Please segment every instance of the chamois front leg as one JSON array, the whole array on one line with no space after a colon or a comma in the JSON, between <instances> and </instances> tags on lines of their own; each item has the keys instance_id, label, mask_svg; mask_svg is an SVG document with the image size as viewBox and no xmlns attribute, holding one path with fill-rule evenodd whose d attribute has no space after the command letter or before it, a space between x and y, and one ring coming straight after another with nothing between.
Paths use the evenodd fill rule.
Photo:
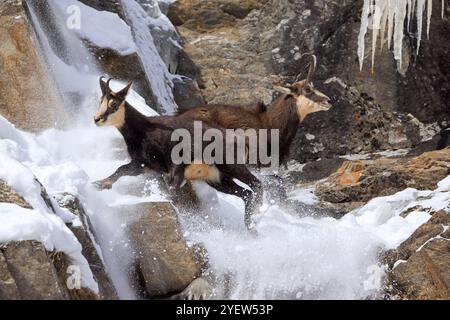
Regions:
<instances>
[{"instance_id":1,"label":"chamois front leg","mask_svg":"<svg viewBox=\"0 0 450 320\"><path fill-rule=\"evenodd\" d=\"M100 190L107 189L111 189L113 184L120 178L123 176L136 176L144 172L144 167L140 161L133 161L120 167L113 174L107 178L94 182L94 183Z\"/></svg>"}]
</instances>

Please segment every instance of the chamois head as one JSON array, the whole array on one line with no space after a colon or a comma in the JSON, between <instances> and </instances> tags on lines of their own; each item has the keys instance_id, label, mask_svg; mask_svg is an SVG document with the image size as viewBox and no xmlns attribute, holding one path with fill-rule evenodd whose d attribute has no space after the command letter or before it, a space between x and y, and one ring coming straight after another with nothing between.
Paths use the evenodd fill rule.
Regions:
<instances>
[{"instance_id":1,"label":"chamois head","mask_svg":"<svg viewBox=\"0 0 450 320\"><path fill-rule=\"evenodd\" d=\"M300 80L301 75L298 76L293 84L286 85L282 87L278 86L275 87L276 90L286 94L289 94L295 97L297 101L297 113L302 123L307 115L313 113L321 111L327 111L331 108L330 99L329 97L314 88L313 79L316 67L317 59L314 55L311 55L311 61L308 74L306 79Z\"/></svg>"},{"instance_id":2,"label":"chamois head","mask_svg":"<svg viewBox=\"0 0 450 320\"><path fill-rule=\"evenodd\" d=\"M101 126L110 125L120 128L123 126L125 119L125 100L128 93L132 85L131 81L126 87L121 90L117 92L112 91L109 85L111 80L110 78L107 82L104 81L104 77L100 77L100 85L102 93L102 96L99 103L99 108L94 118L94 120L97 126Z\"/></svg>"}]
</instances>

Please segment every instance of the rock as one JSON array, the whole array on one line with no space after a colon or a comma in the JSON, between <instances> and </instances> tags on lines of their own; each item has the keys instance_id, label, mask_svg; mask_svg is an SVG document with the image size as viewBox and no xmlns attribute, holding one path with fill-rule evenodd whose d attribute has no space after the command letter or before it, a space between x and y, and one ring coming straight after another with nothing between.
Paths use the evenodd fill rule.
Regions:
<instances>
[{"instance_id":1,"label":"rock","mask_svg":"<svg viewBox=\"0 0 450 320\"><path fill-rule=\"evenodd\" d=\"M102 11L107 11L112 12L118 14L124 20L124 16L122 7L119 0L78 0L81 2L97 10Z\"/></svg>"},{"instance_id":2,"label":"rock","mask_svg":"<svg viewBox=\"0 0 450 320\"><path fill-rule=\"evenodd\" d=\"M200 277L196 279L181 293L171 297L171 300L208 300L212 298L213 294L213 289L210 283L205 279Z\"/></svg>"},{"instance_id":3,"label":"rock","mask_svg":"<svg viewBox=\"0 0 450 320\"><path fill-rule=\"evenodd\" d=\"M272 83L277 80L292 81L300 73L305 74L306 61L300 57L303 53L312 52L318 56L318 65L314 83L319 90L333 97L334 107L330 112L315 114L307 118L300 128L291 148L289 159L304 163L324 158L332 159L340 155L403 148L413 148L422 142L418 125L422 123L435 123L444 128L450 117L448 106L450 87L450 62L447 58L450 51L450 44L447 40L450 27L449 19L440 19L437 14L433 16L431 29L432 41L421 46L420 56L415 57L414 39L404 38L404 67L399 73L391 50L377 50L375 70L371 72L370 63L367 59L361 72L356 54L362 4L362 0L295 1L279 0L251 1L217 0L206 1L194 0L180 0L171 5L168 15L186 41L185 48L202 71L202 93L208 103L248 104L260 99L269 104L276 94ZM334 88L323 84L330 78L339 78L353 89L336 94ZM434 12L440 12L440 3L434 2ZM317 138L313 142L305 138L306 133ZM371 49L371 39L368 35L366 49Z\"/></svg>"},{"instance_id":4,"label":"rock","mask_svg":"<svg viewBox=\"0 0 450 320\"><path fill-rule=\"evenodd\" d=\"M126 55L122 55L110 48L101 48L84 39L84 42L89 51L96 57L97 62L104 72L115 79L124 81L125 82L133 81L133 89L143 97L149 106L153 106L155 100L140 59L136 52Z\"/></svg>"},{"instance_id":5,"label":"rock","mask_svg":"<svg viewBox=\"0 0 450 320\"><path fill-rule=\"evenodd\" d=\"M200 275L202 267L202 262L196 254L193 249L188 246L183 236L177 218L177 214L173 206L168 203L150 203L140 204L131 208L124 207L123 210L135 210L138 214L139 218L129 227L129 235L134 247L136 255L136 273L135 278L140 279L144 290L147 297L160 297L175 294L182 291L196 278Z\"/></svg>"},{"instance_id":6,"label":"rock","mask_svg":"<svg viewBox=\"0 0 450 320\"><path fill-rule=\"evenodd\" d=\"M342 165L345 160L341 158L334 158L330 159L322 159L302 164L294 161L288 164L286 169L281 172L282 178L289 183L294 185L300 183L307 183L316 182L329 176L333 173Z\"/></svg>"},{"instance_id":7,"label":"rock","mask_svg":"<svg viewBox=\"0 0 450 320\"><path fill-rule=\"evenodd\" d=\"M22 6L22 1L16 0L12 1L1 1L0 6L0 67L1 71L0 76L0 113L19 128L34 131L56 126L55 124L61 125L65 119L61 107L60 98L53 86L52 81L48 74L45 62L40 58L36 37L31 27L26 14Z\"/></svg>"},{"instance_id":8,"label":"rock","mask_svg":"<svg viewBox=\"0 0 450 320\"><path fill-rule=\"evenodd\" d=\"M235 25L238 19L243 19L255 8L261 7L261 1L257 1L253 0L249 1L229 0L208 1L194 0L181 0L171 5L168 12L168 16L174 24L178 26L182 25L190 29L202 32L213 31L215 29Z\"/></svg>"},{"instance_id":9,"label":"rock","mask_svg":"<svg viewBox=\"0 0 450 320\"><path fill-rule=\"evenodd\" d=\"M83 247L82 253L87 259L95 276L102 282L99 284L101 296L97 295L87 288L69 290L66 286L68 267L72 264L69 257L61 252L47 252L41 243L34 241L23 241L4 244L0 244L0 299L74 299L78 300L97 299L112 299L117 297L109 279L103 277L104 267L89 236L87 229L73 227L71 229L80 241ZM0 202L15 204L28 209L33 209L31 205L0 179ZM41 184L41 196L51 211L55 212L52 202L44 187ZM71 212L78 215L83 223L87 220L81 214L82 207L78 204L78 208L73 201L71 208L76 208ZM111 288L105 288L105 284L110 284Z\"/></svg>"},{"instance_id":10,"label":"rock","mask_svg":"<svg viewBox=\"0 0 450 320\"><path fill-rule=\"evenodd\" d=\"M180 110L192 107L200 106L205 104L205 100L201 94L197 82L189 78L184 78L186 79L180 80L174 79L174 98Z\"/></svg>"},{"instance_id":11,"label":"rock","mask_svg":"<svg viewBox=\"0 0 450 320\"><path fill-rule=\"evenodd\" d=\"M421 142L420 129L417 119L411 116L395 112L387 112L371 98L361 93L353 87L347 86L337 79L326 84L322 92L327 92L333 102L333 107L327 112L319 112L308 116L299 127L295 138L290 148L289 158L303 163L324 158L330 159L340 155L364 153L371 153L381 150L392 150L409 148L413 147Z\"/></svg>"},{"instance_id":12,"label":"rock","mask_svg":"<svg viewBox=\"0 0 450 320\"><path fill-rule=\"evenodd\" d=\"M444 130L443 130L439 133L435 135L429 140L427 140L421 143L411 150L409 151L408 156L417 156L425 152L427 152L435 150L440 150L450 146L450 129L446 129Z\"/></svg>"},{"instance_id":13,"label":"rock","mask_svg":"<svg viewBox=\"0 0 450 320\"><path fill-rule=\"evenodd\" d=\"M55 268L49 258L45 249L42 244L34 241L26 241L6 244L6 248L1 250L6 261L8 270L14 279L18 289L21 299L28 300L61 300L69 298L64 288L60 282Z\"/></svg>"},{"instance_id":14,"label":"rock","mask_svg":"<svg viewBox=\"0 0 450 320\"><path fill-rule=\"evenodd\" d=\"M98 298L104 300L117 300L118 296L114 286L108 274L107 269L102 259L97 251L98 245L95 241L94 232L90 220L78 198L75 197L69 194L62 194L56 197L58 204L62 207L67 209L79 218L82 224L81 226L68 225L69 228L74 234L82 246L82 253L88 262L92 272L99 286L99 294ZM58 260L63 262L61 263L66 265L66 257L59 257Z\"/></svg>"},{"instance_id":15,"label":"rock","mask_svg":"<svg viewBox=\"0 0 450 320\"><path fill-rule=\"evenodd\" d=\"M8 265L4 256L2 250L0 250L0 300L16 300L20 299L20 294L15 281L8 269Z\"/></svg>"},{"instance_id":16,"label":"rock","mask_svg":"<svg viewBox=\"0 0 450 320\"><path fill-rule=\"evenodd\" d=\"M396 295L403 299L410 299L414 300L419 299L450 299L450 272L448 267L450 263L450 245L448 228L450 225L450 214L444 210L433 214L432 218L426 223L420 227L404 242L395 250L388 253L388 262L390 267L394 269L389 273L389 280L392 287L392 294Z\"/></svg>"},{"instance_id":17,"label":"rock","mask_svg":"<svg viewBox=\"0 0 450 320\"><path fill-rule=\"evenodd\" d=\"M240 18L263 5L264 1L246 1L224 0L205 1L193 0L183 0L176 2L170 6L168 16L174 24L178 26L178 30L186 42L184 48L192 57L196 65L200 67L202 75L200 86L203 95L208 103L250 104L260 99L268 104L272 99L272 80L259 56L257 51L246 49L244 40L251 40L252 35L247 32L245 21Z\"/></svg>"},{"instance_id":18,"label":"rock","mask_svg":"<svg viewBox=\"0 0 450 320\"><path fill-rule=\"evenodd\" d=\"M68 295L68 299L73 300L99 300L101 297L88 288L80 287L82 288L70 288L67 284L71 275L68 272L72 263L69 257L65 253L61 252L50 252L48 254L50 259L56 270L60 283L64 284Z\"/></svg>"},{"instance_id":19,"label":"rock","mask_svg":"<svg viewBox=\"0 0 450 320\"><path fill-rule=\"evenodd\" d=\"M0 203L10 203L15 204L24 208L31 209L32 209L31 204L27 203L25 199L12 189L2 180L0 178Z\"/></svg>"},{"instance_id":20,"label":"rock","mask_svg":"<svg viewBox=\"0 0 450 320\"><path fill-rule=\"evenodd\" d=\"M199 93L196 85L191 85L190 82L197 82L199 75L198 69L193 62L190 57L183 48L183 42L174 28L167 27L167 28L149 23L149 31L154 41L155 46L160 56L170 73L186 77L192 81L185 81L177 83L178 88L173 92L174 96L174 101L178 102L182 101L186 92L190 92L190 98L196 97ZM146 13L150 19L160 19L162 14L157 0L138 0L137 2ZM163 114L167 111L160 105L159 100L155 97L151 105ZM134 28L138 27L127 15L125 9L125 20L131 27L134 36L137 37ZM139 57L142 59L148 59L148 57ZM147 78L153 76L147 74ZM186 85L186 89L181 87ZM139 39L135 40L138 44ZM198 91L196 93L191 91ZM167 79L169 82L171 79Z\"/></svg>"},{"instance_id":21,"label":"rock","mask_svg":"<svg viewBox=\"0 0 450 320\"><path fill-rule=\"evenodd\" d=\"M374 160L347 161L333 174L324 181L317 183L316 195L322 200L334 203L351 202L357 201L361 202L365 202L375 197L390 195L409 187L423 190L436 189L437 183L446 177L450 174L450 149L429 152L417 157L411 158L381 158Z\"/></svg>"}]
</instances>

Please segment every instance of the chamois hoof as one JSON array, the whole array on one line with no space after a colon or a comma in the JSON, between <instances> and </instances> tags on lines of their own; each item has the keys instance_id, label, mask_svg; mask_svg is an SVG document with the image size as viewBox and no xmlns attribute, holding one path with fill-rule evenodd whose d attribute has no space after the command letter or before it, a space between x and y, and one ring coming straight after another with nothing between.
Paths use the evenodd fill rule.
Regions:
<instances>
[{"instance_id":1,"label":"chamois hoof","mask_svg":"<svg viewBox=\"0 0 450 320\"><path fill-rule=\"evenodd\" d=\"M206 300L211 299L212 295L212 289L210 284L205 279L201 278L197 278L182 292L177 296L178 299L183 300Z\"/></svg>"},{"instance_id":2,"label":"chamois hoof","mask_svg":"<svg viewBox=\"0 0 450 320\"><path fill-rule=\"evenodd\" d=\"M112 188L113 182L109 180L101 180L93 183L96 187L96 188L100 190L104 190L106 189L108 190Z\"/></svg>"}]
</instances>

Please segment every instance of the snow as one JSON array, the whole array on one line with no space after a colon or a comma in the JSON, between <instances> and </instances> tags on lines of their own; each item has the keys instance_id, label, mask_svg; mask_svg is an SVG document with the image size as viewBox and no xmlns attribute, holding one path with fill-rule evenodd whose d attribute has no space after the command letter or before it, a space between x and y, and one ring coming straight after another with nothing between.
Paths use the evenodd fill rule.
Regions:
<instances>
[{"instance_id":1,"label":"snow","mask_svg":"<svg viewBox=\"0 0 450 320\"><path fill-rule=\"evenodd\" d=\"M429 212L435 212L441 210L450 210L450 177L448 177L440 182L437 189L433 191L421 191L410 188L406 189L391 196L376 198L370 201L364 206L348 214L342 218L342 221L351 224L357 224L363 229L375 235L381 239L387 249L391 249L395 248L408 238L418 227L429 220L431 216ZM400 214L416 207L424 209L417 209L408 214L404 219Z\"/></svg>"},{"instance_id":2,"label":"snow","mask_svg":"<svg viewBox=\"0 0 450 320\"><path fill-rule=\"evenodd\" d=\"M429 210L450 209L450 176L439 183L438 189L431 191L422 191L410 188L391 196L376 198L340 219L303 217L278 206L264 203L265 210L256 219L256 235L246 233L242 220L243 202L236 197L220 194L213 196L207 186L195 186L202 202L207 204L205 216L191 216L183 217L182 222L187 236L192 243L201 243L207 249L210 267L205 274L214 282L216 298L247 299L364 299L369 297L376 298L382 288L386 267L380 264L377 257L381 251L394 248L408 238L416 229L430 218ZM311 189L300 189L293 192L291 196L307 199L311 194ZM424 210L415 210L403 219L400 213L417 206L422 206Z\"/></svg>"},{"instance_id":3,"label":"snow","mask_svg":"<svg viewBox=\"0 0 450 320\"><path fill-rule=\"evenodd\" d=\"M75 5L80 8L81 22L80 28L73 28L80 38L88 40L91 43L101 48L110 48L122 55L128 55L136 52L136 49L130 27L116 14L108 11L99 11L76 0L59 0L54 3L65 13L68 7Z\"/></svg>"},{"instance_id":4,"label":"snow","mask_svg":"<svg viewBox=\"0 0 450 320\"><path fill-rule=\"evenodd\" d=\"M149 28L151 27L158 26L165 29L170 23L165 16L161 14L158 18L151 18L135 0L122 0L122 4L125 14L130 22L138 52L144 67L145 72L153 93L165 113L171 114L175 113L178 108L174 100L172 89L172 77L164 63L157 49L152 35Z\"/></svg>"},{"instance_id":5,"label":"snow","mask_svg":"<svg viewBox=\"0 0 450 320\"><path fill-rule=\"evenodd\" d=\"M291 200L295 200L302 203L309 205L314 205L319 203L319 199L316 197L314 193L315 189L314 187L309 187L307 188L303 188L297 189L290 193L289 195L289 199Z\"/></svg>"},{"instance_id":6,"label":"snow","mask_svg":"<svg viewBox=\"0 0 450 320\"><path fill-rule=\"evenodd\" d=\"M410 27L414 13L414 7L417 24L417 55L419 52L423 31L423 17L424 11L426 11L427 27L426 32L429 39L431 17L433 0L364 0L362 12L360 32L358 38L358 54L361 71L365 57L365 39L368 28L372 28L372 71L375 63L375 54L378 38L380 35L380 46L382 50L386 39L390 50L392 39L394 47L394 59L398 62L398 69L402 69L402 59L403 41L405 29L405 20L407 20L407 29L410 33ZM442 0L442 17L445 6L444 0ZM386 36L386 28L387 29L387 38Z\"/></svg>"},{"instance_id":7,"label":"snow","mask_svg":"<svg viewBox=\"0 0 450 320\"><path fill-rule=\"evenodd\" d=\"M272 203L264 203L262 212L256 218L256 234L247 233L243 220L244 206L242 200L234 196L218 193L206 185L199 183L194 184L205 210L191 215L180 213L184 233L190 242L203 244L208 252L210 267L205 272L213 281L217 296L226 298L361 299L376 297L381 289L385 271L378 261L380 250L395 247L430 217L428 209L448 209L450 177L439 183L437 191L405 190L393 196L374 199L361 208L348 214L341 219L309 217ZM71 222L79 225L80 221L66 210L61 210L53 200L56 215L49 209L40 196L40 185L35 181L35 177L42 183L51 197L67 192L79 198L91 221L109 273L122 299L137 298L127 276L134 256L125 229L136 218L132 213L124 214L121 206L150 201L168 201L155 180L142 177L122 177L111 190L97 191L90 182L107 177L121 165L129 161L122 138L115 128L96 128L92 120L99 95L98 80L99 72L92 61L78 61L76 56L85 57L89 55L67 31L64 36L73 59L60 60L52 51L48 43L44 43L44 50L56 80L63 88L62 93L75 92L86 98L77 110L77 118L64 130L52 129L36 134L21 132L0 115L0 178L5 180L32 205L34 209L26 209L10 204L0 203L0 241L34 239L42 242L50 250L54 249L67 253L76 264L82 266L83 284L95 290L96 286L86 261L81 255L81 246L64 223ZM149 27L170 31L173 27L157 6L151 5L151 17L135 0L121 0L132 31L114 14L94 11L77 2L87 20L97 18L87 27L83 25L75 38L84 37L97 44L118 50L124 54L136 50L141 58L152 89L159 104L170 114L176 110L171 90L172 78L156 48ZM388 26L388 43L398 41L401 36L396 30L395 18L402 15L394 1L380 0L374 4L389 4L374 23ZM370 24L369 14L377 13L373 2L366 1L359 43L364 45L364 37ZM311 205L318 203L312 188L302 188L292 192L290 196ZM127 99L134 107L147 116L157 114L145 104L144 99L133 91ZM290 163L288 172L303 170L304 164ZM416 209L405 218L400 216L401 212L419 205L425 210ZM98 31L103 29L114 30L106 37L99 37ZM111 87L116 91L126 84L112 81ZM364 47L359 52L361 65L365 54ZM64 0L58 6L63 6L76 1ZM135 47L130 42L130 31L134 36ZM410 20L411 8L405 16ZM45 38L38 26L41 38ZM400 47L394 45L397 54ZM382 44L385 36L381 31Z\"/></svg>"},{"instance_id":8,"label":"snow","mask_svg":"<svg viewBox=\"0 0 450 320\"><path fill-rule=\"evenodd\" d=\"M65 253L71 258L72 262L80 267L82 285L98 293L98 286L94 279L88 263L81 252L81 245L65 224L65 222L74 221L79 224L78 218L59 208L56 213L60 213L64 220L59 216L54 214L41 197L41 187L30 169L25 164L31 155L15 141L8 138L15 137L22 142L26 139L0 115L0 152L0 179L4 180L32 206L33 210L25 209L13 204L0 203L0 242L35 240L42 242L46 249L50 251L57 250ZM10 152L4 152L7 148Z\"/></svg>"}]
</instances>

